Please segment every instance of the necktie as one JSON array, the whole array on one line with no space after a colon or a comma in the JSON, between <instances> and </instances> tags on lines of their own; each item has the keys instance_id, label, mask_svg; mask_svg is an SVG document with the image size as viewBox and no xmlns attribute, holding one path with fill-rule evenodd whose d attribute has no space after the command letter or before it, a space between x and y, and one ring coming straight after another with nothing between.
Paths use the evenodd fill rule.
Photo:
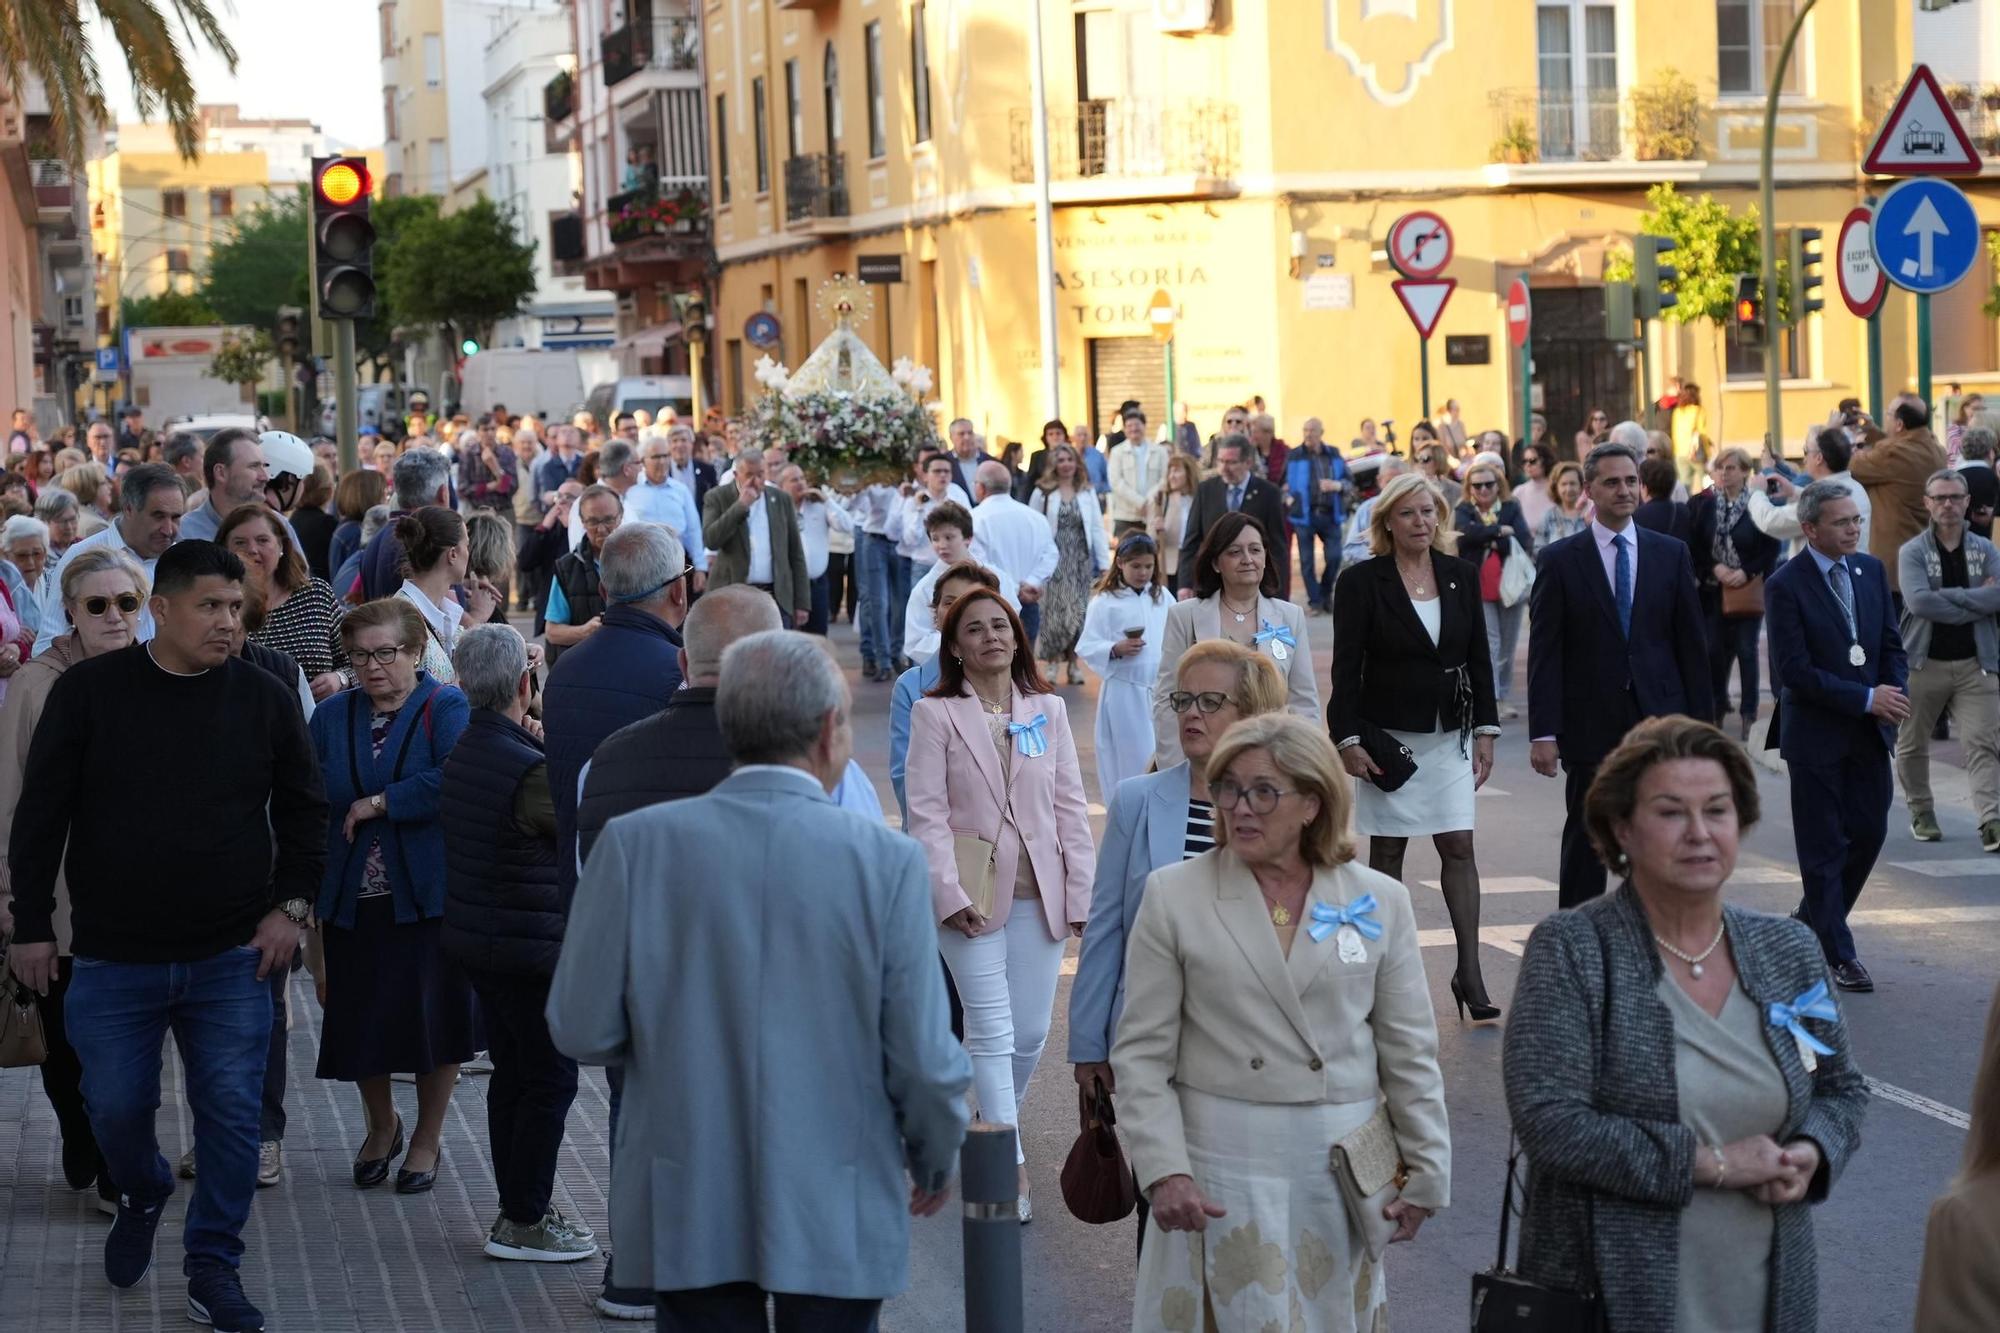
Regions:
<instances>
[{"instance_id":1,"label":"necktie","mask_svg":"<svg viewBox=\"0 0 2000 1333\"><path fill-rule=\"evenodd\" d=\"M1851 642L1858 642L1858 634L1850 576L1843 561L1837 561L1828 568L1828 580L1846 620Z\"/></svg>"},{"instance_id":2,"label":"necktie","mask_svg":"<svg viewBox=\"0 0 2000 1333\"><path fill-rule=\"evenodd\" d=\"M1239 485L1229 487L1228 494L1228 507L1231 512L1240 510L1244 487Z\"/></svg>"},{"instance_id":3,"label":"necktie","mask_svg":"<svg viewBox=\"0 0 2000 1333\"><path fill-rule=\"evenodd\" d=\"M1629 540L1624 533L1614 535L1613 542L1615 550L1615 595L1617 612L1622 632L1629 640L1633 599L1633 575Z\"/></svg>"}]
</instances>

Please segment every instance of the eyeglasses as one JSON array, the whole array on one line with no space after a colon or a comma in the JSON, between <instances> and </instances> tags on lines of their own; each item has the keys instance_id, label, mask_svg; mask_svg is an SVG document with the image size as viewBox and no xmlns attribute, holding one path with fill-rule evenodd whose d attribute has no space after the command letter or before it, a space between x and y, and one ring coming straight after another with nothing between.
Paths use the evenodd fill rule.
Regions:
<instances>
[{"instance_id":1,"label":"eyeglasses","mask_svg":"<svg viewBox=\"0 0 2000 1333\"><path fill-rule=\"evenodd\" d=\"M1279 789L1267 783L1258 783L1245 787L1230 779L1225 778L1210 783L1210 790L1216 810L1233 810L1242 799L1247 801L1252 812L1259 815L1271 814L1281 798L1298 793Z\"/></svg>"},{"instance_id":2,"label":"eyeglasses","mask_svg":"<svg viewBox=\"0 0 2000 1333\"><path fill-rule=\"evenodd\" d=\"M1478 490L1493 489L1497 489L1498 485L1498 481L1487 480L1469 483L1469 488Z\"/></svg>"},{"instance_id":3,"label":"eyeglasses","mask_svg":"<svg viewBox=\"0 0 2000 1333\"><path fill-rule=\"evenodd\" d=\"M582 519L582 525L587 529L595 530L602 529L616 529L619 525L623 515L615 514L613 515Z\"/></svg>"},{"instance_id":4,"label":"eyeglasses","mask_svg":"<svg viewBox=\"0 0 2000 1333\"><path fill-rule=\"evenodd\" d=\"M1193 693L1182 691L1176 691L1169 694L1168 701L1173 712L1177 714L1186 713L1191 707L1195 708L1203 715L1213 714L1229 702L1228 694L1221 692L1209 692Z\"/></svg>"},{"instance_id":5,"label":"eyeglasses","mask_svg":"<svg viewBox=\"0 0 2000 1333\"><path fill-rule=\"evenodd\" d=\"M1924 498L1927 502L1949 504L1960 504L1968 502L1970 496L1965 493L1956 493L1954 494L1926 494Z\"/></svg>"},{"instance_id":6,"label":"eyeglasses","mask_svg":"<svg viewBox=\"0 0 2000 1333\"><path fill-rule=\"evenodd\" d=\"M363 661L372 661L378 665L386 667L392 665L400 655L407 651L407 645L400 644L369 650L352 650L350 656L358 662Z\"/></svg>"},{"instance_id":7,"label":"eyeglasses","mask_svg":"<svg viewBox=\"0 0 2000 1333\"><path fill-rule=\"evenodd\" d=\"M135 593L123 593L114 597L92 596L84 599L82 605L87 615L91 617L101 617L114 605L121 614L130 615L137 612L141 605L141 600Z\"/></svg>"}]
</instances>

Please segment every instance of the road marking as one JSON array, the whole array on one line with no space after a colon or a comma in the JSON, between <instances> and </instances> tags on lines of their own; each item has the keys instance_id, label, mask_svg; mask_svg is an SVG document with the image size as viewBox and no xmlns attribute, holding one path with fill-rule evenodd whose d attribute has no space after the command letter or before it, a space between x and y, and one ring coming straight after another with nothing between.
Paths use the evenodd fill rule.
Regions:
<instances>
[{"instance_id":1,"label":"road marking","mask_svg":"<svg viewBox=\"0 0 2000 1333\"><path fill-rule=\"evenodd\" d=\"M1802 882L1798 871L1773 863L1756 865L1739 865L1729 880L1731 884L1773 885L1796 884Z\"/></svg>"},{"instance_id":2,"label":"road marking","mask_svg":"<svg viewBox=\"0 0 2000 1333\"><path fill-rule=\"evenodd\" d=\"M1490 782L1476 790L1475 795L1479 797L1507 797L1512 795L1511 791L1493 786Z\"/></svg>"},{"instance_id":3,"label":"road marking","mask_svg":"<svg viewBox=\"0 0 2000 1333\"><path fill-rule=\"evenodd\" d=\"M1851 912L1848 919L1850 925L1915 926L1937 926L2000 921L2000 906L1967 906L1914 909L1874 909Z\"/></svg>"},{"instance_id":4,"label":"road marking","mask_svg":"<svg viewBox=\"0 0 2000 1333\"><path fill-rule=\"evenodd\" d=\"M1975 858L1890 862L1891 866L1935 878L1970 877L2000 872L2000 861L1989 855Z\"/></svg>"},{"instance_id":5,"label":"road marking","mask_svg":"<svg viewBox=\"0 0 2000 1333\"><path fill-rule=\"evenodd\" d=\"M1557 891L1558 886L1554 881L1532 876L1486 876L1481 878L1480 884L1482 896L1494 894L1515 894ZM1442 889L1440 880L1423 880L1423 884L1434 889Z\"/></svg>"},{"instance_id":6,"label":"road marking","mask_svg":"<svg viewBox=\"0 0 2000 1333\"><path fill-rule=\"evenodd\" d=\"M1969 1117L1967 1113L1916 1093L1870 1078L1863 1078L1867 1090L1876 1097L1918 1112L1960 1130L1969 1130Z\"/></svg>"}]
</instances>

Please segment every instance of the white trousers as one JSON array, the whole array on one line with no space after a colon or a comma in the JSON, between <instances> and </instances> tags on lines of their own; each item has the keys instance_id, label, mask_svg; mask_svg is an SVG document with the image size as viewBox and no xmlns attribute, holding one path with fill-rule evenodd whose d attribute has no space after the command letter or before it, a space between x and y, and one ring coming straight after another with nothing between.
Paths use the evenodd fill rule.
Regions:
<instances>
[{"instance_id":1,"label":"white trousers","mask_svg":"<svg viewBox=\"0 0 2000 1333\"><path fill-rule=\"evenodd\" d=\"M1039 899L1016 900L1003 927L971 939L949 928L939 928L940 948L958 990L964 1014L964 1046L971 1060L981 1116L989 1122L1019 1124L1019 1109L1047 1040L1063 953L1063 941L1051 938ZM1017 1131L1017 1163L1026 1161Z\"/></svg>"}]
</instances>

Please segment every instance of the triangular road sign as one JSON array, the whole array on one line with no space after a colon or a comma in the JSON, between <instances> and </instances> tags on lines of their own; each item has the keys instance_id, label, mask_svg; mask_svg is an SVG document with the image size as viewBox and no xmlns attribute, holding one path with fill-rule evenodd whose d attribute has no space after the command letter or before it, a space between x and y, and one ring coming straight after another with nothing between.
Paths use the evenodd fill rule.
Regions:
<instances>
[{"instance_id":1,"label":"triangular road sign","mask_svg":"<svg viewBox=\"0 0 2000 1333\"><path fill-rule=\"evenodd\" d=\"M1405 279L1392 282L1393 289L1422 338L1429 339L1438 323L1443 309L1457 284L1455 279L1437 279L1415 280Z\"/></svg>"},{"instance_id":2,"label":"triangular road sign","mask_svg":"<svg viewBox=\"0 0 2000 1333\"><path fill-rule=\"evenodd\" d=\"M1928 65L1916 64L1878 131L1862 166L1867 174L1908 176L1978 174L1983 164L1956 113L1951 108L1939 84Z\"/></svg>"}]
</instances>

